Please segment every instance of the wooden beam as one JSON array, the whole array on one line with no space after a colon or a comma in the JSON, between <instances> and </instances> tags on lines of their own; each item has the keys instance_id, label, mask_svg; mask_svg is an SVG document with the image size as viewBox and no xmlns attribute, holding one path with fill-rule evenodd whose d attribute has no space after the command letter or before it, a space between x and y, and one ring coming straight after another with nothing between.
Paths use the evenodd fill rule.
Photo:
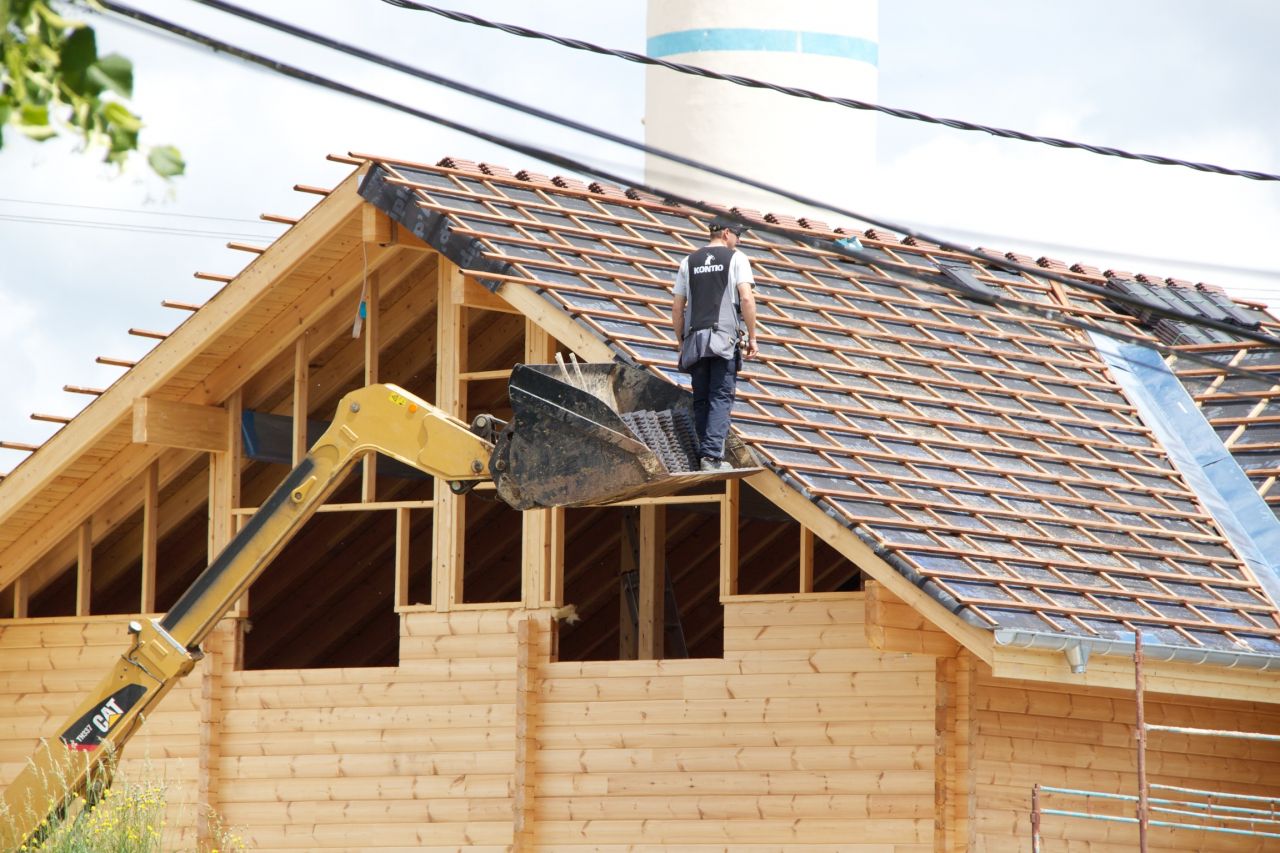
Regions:
<instances>
[{"instance_id":1,"label":"wooden beam","mask_svg":"<svg viewBox=\"0 0 1280 853\"><path fill-rule=\"evenodd\" d=\"M308 449L307 420L309 411L309 379L310 369L308 355L308 336L304 333L297 338L294 345L294 357L292 407L292 438L291 442L292 464L296 467L305 456Z\"/></svg>"},{"instance_id":2,"label":"wooden beam","mask_svg":"<svg viewBox=\"0 0 1280 853\"><path fill-rule=\"evenodd\" d=\"M511 281L503 280L496 293L506 302L586 361L612 361L614 353L605 342L593 335L566 312L549 302L526 285Z\"/></svg>"},{"instance_id":3,"label":"wooden beam","mask_svg":"<svg viewBox=\"0 0 1280 853\"><path fill-rule=\"evenodd\" d=\"M527 608L551 607L556 608L563 606L564 508L525 511L522 515L522 532L523 600ZM530 320L525 319L524 363L547 363L554 359L557 344L552 337Z\"/></svg>"},{"instance_id":4,"label":"wooden beam","mask_svg":"<svg viewBox=\"0 0 1280 853\"><path fill-rule=\"evenodd\" d=\"M814 567L814 540L813 533L806 527L799 525L799 578L798 593L808 593L813 591Z\"/></svg>"},{"instance_id":5,"label":"wooden beam","mask_svg":"<svg viewBox=\"0 0 1280 853\"><path fill-rule=\"evenodd\" d=\"M109 366L113 366L127 368L131 368L138 364L136 360L125 359L105 356L99 356L95 358L95 363Z\"/></svg>"},{"instance_id":6,"label":"wooden beam","mask_svg":"<svg viewBox=\"0 0 1280 853\"><path fill-rule=\"evenodd\" d=\"M638 507L638 660L658 660L664 656L665 622L665 587L666 577L665 554L665 532L666 512L664 506L650 504Z\"/></svg>"},{"instance_id":7,"label":"wooden beam","mask_svg":"<svg viewBox=\"0 0 1280 853\"><path fill-rule=\"evenodd\" d=\"M291 226L296 225L299 220L295 217L286 216L277 214L267 213L260 213L260 220Z\"/></svg>"},{"instance_id":8,"label":"wooden beam","mask_svg":"<svg viewBox=\"0 0 1280 853\"><path fill-rule=\"evenodd\" d=\"M721 598L738 594L738 572L739 562L738 545L740 483L737 479L725 481L724 499L720 506L720 554L719 569Z\"/></svg>"},{"instance_id":9,"label":"wooden beam","mask_svg":"<svg viewBox=\"0 0 1280 853\"><path fill-rule=\"evenodd\" d=\"M205 344L231 328L259 302L260 296L313 255L315 247L349 222L363 202L356 191L363 171L348 177L324 202L315 206L298 225L276 240L270 251L250 264L219 296L216 304L211 303L176 329L163 344L150 351L139 364L147 369L130 370L111 386L110 392L51 438L38 456L18 468L8 477L0 494L0 525L28 506L37 491L70 466L78 463L108 429L131 416L133 401L162 387L203 353ZM8 560L0 562L0 586L12 581Z\"/></svg>"},{"instance_id":10,"label":"wooden beam","mask_svg":"<svg viewBox=\"0 0 1280 853\"><path fill-rule=\"evenodd\" d=\"M392 239L393 222L387 214L372 204L367 202L361 209L362 225L362 238L365 243L388 244Z\"/></svg>"},{"instance_id":11,"label":"wooden beam","mask_svg":"<svg viewBox=\"0 0 1280 853\"><path fill-rule=\"evenodd\" d=\"M26 575L21 575L13 583L13 601L12 616L16 619L22 619L28 617L30 596L29 583Z\"/></svg>"},{"instance_id":12,"label":"wooden beam","mask_svg":"<svg viewBox=\"0 0 1280 853\"><path fill-rule=\"evenodd\" d=\"M42 413L32 413L29 418L36 421L52 423L64 425L70 422L71 418L66 416L57 415Z\"/></svg>"},{"instance_id":13,"label":"wooden beam","mask_svg":"<svg viewBox=\"0 0 1280 853\"><path fill-rule=\"evenodd\" d=\"M140 613L155 613L156 569L160 508L159 502L160 480L159 461L154 461L143 474L143 517L141 569Z\"/></svg>"},{"instance_id":14,"label":"wooden beam","mask_svg":"<svg viewBox=\"0 0 1280 853\"><path fill-rule=\"evenodd\" d=\"M93 549L92 526L91 521L85 521L79 526L77 534L77 546L78 552L77 563L75 616L89 616L91 611L92 566Z\"/></svg>"},{"instance_id":15,"label":"wooden beam","mask_svg":"<svg viewBox=\"0 0 1280 853\"><path fill-rule=\"evenodd\" d=\"M400 608L410 605L410 575L411 509L407 507L396 507L395 512L396 525L395 532L394 580L394 606Z\"/></svg>"},{"instance_id":16,"label":"wooden beam","mask_svg":"<svg viewBox=\"0 0 1280 853\"><path fill-rule=\"evenodd\" d=\"M1187 697L1194 696L1272 704L1277 703L1276 674L1240 668L1151 660L1144 661L1144 678L1147 692ZM1085 674L1072 674L1062 652L995 646L991 667L994 677L1046 682L1070 686L1112 688L1133 692L1133 658L1123 655L1091 655Z\"/></svg>"},{"instance_id":17,"label":"wooden beam","mask_svg":"<svg viewBox=\"0 0 1280 853\"><path fill-rule=\"evenodd\" d=\"M437 266L437 342L436 405L447 413L466 420L466 387L459 377L467 368L467 346L468 342L467 309L455 299L462 273L453 263L441 256ZM437 477L434 486L433 557L434 581L433 603L438 611L447 611L463 601L463 568L465 533L465 498L453 493L446 482Z\"/></svg>"},{"instance_id":18,"label":"wooden beam","mask_svg":"<svg viewBox=\"0 0 1280 853\"><path fill-rule=\"evenodd\" d=\"M133 411L132 438L135 443L200 451L225 452L229 449L231 426L224 408L197 405L148 397L142 397L134 401Z\"/></svg>"},{"instance_id":19,"label":"wooden beam","mask_svg":"<svg viewBox=\"0 0 1280 853\"><path fill-rule=\"evenodd\" d=\"M876 554L850 530L811 501L790 487L770 470L747 477L746 482L784 511L811 530L848 559L871 579L878 581L898 598L909 605L983 660L989 663L993 655L993 638L991 633L966 623L910 581Z\"/></svg>"},{"instance_id":20,"label":"wooden beam","mask_svg":"<svg viewBox=\"0 0 1280 853\"><path fill-rule=\"evenodd\" d=\"M482 285L473 276L466 276L462 280L457 298L460 303L468 307L507 313L520 313L515 307L492 291Z\"/></svg>"},{"instance_id":21,"label":"wooden beam","mask_svg":"<svg viewBox=\"0 0 1280 853\"><path fill-rule=\"evenodd\" d=\"M363 325L364 347L364 382L366 386L376 384L379 380L381 339L380 300L380 273L375 271L369 275L364 296L365 304L365 316ZM377 452L370 452L364 457L362 469L362 502L374 502L377 498ZM373 206L369 205L366 210Z\"/></svg>"},{"instance_id":22,"label":"wooden beam","mask_svg":"<svg viewBox=\"0 0 1280 853\"><path fill-rule=\"evenodd\" d=\"M208 553L210 563L230 541L234 533L234 511L239 502L240 480L239 441L229 445L225 451L209 453ZM229 422L238 424L240 416L240 399L237 391L223 412L224 430L230 431ZM236 430L235 434L238 440L240 431Z\"/></svg>"}]
</instances>

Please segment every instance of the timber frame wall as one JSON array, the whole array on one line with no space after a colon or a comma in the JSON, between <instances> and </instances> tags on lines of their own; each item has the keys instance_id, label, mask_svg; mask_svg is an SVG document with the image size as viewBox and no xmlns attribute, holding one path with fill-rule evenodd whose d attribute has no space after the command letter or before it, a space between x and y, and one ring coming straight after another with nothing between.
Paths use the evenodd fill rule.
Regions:
<instances>
[{"instance_id":1,"label":"timber frame wall","mask_svg":"<svg viewBox=\"0 0 1280 853\"><path fill-rule=\"evenodd\" d=\"M395 619L394 666L246 669L246 627L271 632L268 590L252 590L211 637L204 662L164 702L129 748L130 763L150 762L183 798L218 808L253 849L812 851L1028 851L1031 785L1134 791L1132 705L1124 664L1096 660L1089 678L1069 677L1059 656L993 654L989 642L895 574L858 592L815 592L815 542L865 571L876 561L848 532L765 472L749 484L790 516L797 532L794 593L739 595L742 487L733 482L715 494L635 501L634 559L639 578L636 660L564 662L556 652L565 598L565 512L546 510L522 514L509 596L478 602L467 597L469 503L437 483L427 493L395 494L370 463L319 519L382 512L391 532L377 552L391 579L386 609ZM128 383L93 416L122 448L107 473L69 493L64 514L20 537L0 571L11 619L0 620L0 783L6 782L120 652L126 620L170 598L161 556L202 564L225 544L284 469L247 463L239 440L242 409L255 408L292 416L292 459L306 448L306 423L351 384L398 381L461 418L502 404L490 389L516 361L545 362L561 350L591 361L610 357L604 345L513 284L498 298L354 197L354 177L331 194L345 204L299 235L294 258L254 274L275 283L252 293L248 271L209 305L232 317L279 299L287 306L229 345L203 378L171 392ZM664 549L668 511L691 501L710 506L718 529L716 600L724 612L723 658L663 659ZM1263 688L1203 669L1167 667L1150 680L1149 720L1172 724L1280 733L1280 711ZM1150 772L1160 782L1271 795L1280 773L1280 750L1252 745L1200 745L1172 740L1151 751ZM1058 822L1044 826L1045 849L1109 853L1134 848L1129 826ZM1263 850L1259 842L1156 833L1152 850ZM98 615L94 595L105 577L136 574L129 605ZM72 592L65 616L32 616L33 595L59 581ZM221 328L210 322L174 332L175 347ZM369 308L359 340L348 336L362 294ZM286 288L279 283L309 264L315 273ZM1173 698L1181 685L1193 685L1201 698ZM416 517L432 516L425 545Z\"/></svg>"}]
</instances>

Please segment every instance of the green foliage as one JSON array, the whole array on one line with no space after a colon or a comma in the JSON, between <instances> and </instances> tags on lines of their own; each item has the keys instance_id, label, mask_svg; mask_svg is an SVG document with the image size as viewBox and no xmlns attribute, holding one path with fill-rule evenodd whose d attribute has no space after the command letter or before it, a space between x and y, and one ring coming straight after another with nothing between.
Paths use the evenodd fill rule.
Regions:
<instances>
[{"instance_id":1,"label":"green foliage","mask_svg":"<svg viewBox=\"0 0 1280 853\"><path fill-rule=\"evenodd\" d=\"M193 848L178 846L181 839L192 840L196 821L186 814L190 810L182 803L173 803L169 784L147 768L139 779L118 774L114 753L91 772L83 795L67 797L64 817L52 824L39 840L30 841L17 849L23 853L159 853L163 851L189 851ZM245 847L242 838L225 825L218 813L210 811L206 818L210 840L195 848L195 853L243 853Z\"/></svg>"},{"instance_id":2,"label":"green foliage","mask_svg":"<svg viewBox=\"0 0 1280 853\"><path fill-rule=\"evenodd\" d=\"M69 129L83 138L87 146L102 146L106 161L121 166L132 152L138 151L142 121L124 103L133 93L133 66L130 60L115 53L99 56L94 30L85 23L61 17L46 0L0 0L0 148L4 142L3 130L10 126L32 139L41 142ZM186 164L173 146L158 146L148 151L148 162L156 173L166 178L182 174Z\"/></svg>"}]
</instances>

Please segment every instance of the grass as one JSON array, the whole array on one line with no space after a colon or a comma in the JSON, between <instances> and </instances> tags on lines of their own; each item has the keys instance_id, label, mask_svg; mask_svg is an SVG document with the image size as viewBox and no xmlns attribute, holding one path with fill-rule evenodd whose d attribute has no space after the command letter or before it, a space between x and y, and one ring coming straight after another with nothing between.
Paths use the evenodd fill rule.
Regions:
<instances>
[{"instance_id":1,"label":"grass","mask_svg":"<svg viewBox=\"0 0 1280 853\"><path fill-rule=\"evenodd\" d=\"M242 839L226 826L215 812L189 814L193 811L186 802L171 802L172 787L164 779L155 777L150 767L144 764L142 777L135 779L115 773L112 767L96 770L87 787L89 798L81 794L69 802L63 819L45 833L43 839L18 847L22 852L37 851L44 853L167 853L193 850L197 853L238 853L245 849ZM194 838L196 822L201 819L208 820L210 840L195 847L185 845L183 840ZM113 779L109 787L104 782Z\"/></svg>"}]
</instances>

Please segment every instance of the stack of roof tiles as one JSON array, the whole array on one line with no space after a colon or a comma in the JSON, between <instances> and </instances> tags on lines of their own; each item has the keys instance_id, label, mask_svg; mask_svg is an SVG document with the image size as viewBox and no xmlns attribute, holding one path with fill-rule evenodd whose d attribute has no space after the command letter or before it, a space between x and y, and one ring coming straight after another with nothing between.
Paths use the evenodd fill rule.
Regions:
<instances>
[{"instance_id":1,"label":"stack of roof tiles","mask_svg":"<svg viewBox=\"0 0 1280 853\"><path fill-rule=\"evenodd\" d=\"M753 230L740 243L755 269L761 356L742 371L734 428L767 465L876 549L890 564L974 625L1123 639L1139 629L1148 641L1199 648L1280 653L1278 609L1222 536L1112 378L1087 337L1052 319L1019 310L1019 305L1062 308L1135 333L1139 327L1096 297L1067 291L1062 285L872 231L859 235L867 249L855 261L833 250L830 242L846 235L808 219L784 222L792 236ZM483 280L525 282L599 336L619 355L682 382L669 321L672 278L682 257L706 242L705 214L632 191L451 160L435 168L379 159L365 184L395 192L394 216L415 221L429 241ZM987 306L958 294L943 264L1000 300ZM1042 259L1040 263L1094 283L1107 281L1094 270Z\"/></svg>"}]
</instances>

